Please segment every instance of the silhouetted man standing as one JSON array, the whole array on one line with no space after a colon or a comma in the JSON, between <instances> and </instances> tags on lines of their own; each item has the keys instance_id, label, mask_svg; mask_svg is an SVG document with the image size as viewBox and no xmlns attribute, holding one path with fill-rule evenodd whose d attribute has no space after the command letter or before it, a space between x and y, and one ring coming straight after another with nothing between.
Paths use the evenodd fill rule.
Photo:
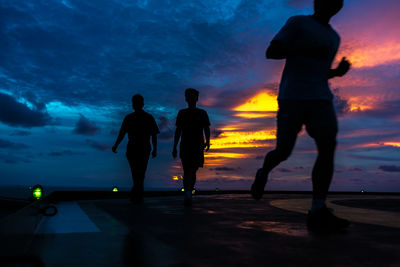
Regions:
<instances>
[{"instance_id":1,"label":"silhouetted man standing","mask_svg":"<svg viewBox=\"0 0 400 267\"><path fill-rule=\"evenodd\" d=\"M332 231L344 228L350 225L348 221L337 217L326 207L325 202L328 191L333 175L337 128L337 120L333 104L333 97L328 84L328 79L346 74L350 68L350 64L344 57L336 69L330 69L339 46L340 38L334 29L330 26L329 21L343 6L343 0L314 0L314 14L307 16L303 15L291 17L271 42L266 52L266 58L271 59L286 59L285 67L283 72L278 96L279 110L277 116L277 135L276 148L267 154L262 168L257 171L256 177L251 189L252 196L257 200L261 198L266 184L269 172L281 162L287 159L291 153L295 143L297 135L304 124L309 135L314 139L318 149L318 156L312 172L313 196L312 207L308 214L307 225L310 230Z\"/></svg>"},{"instance_id":2,"label":"silhouetted man standing","mask_svg":"<svg viewBox=\"0 0 400 267\"><path fill-rule=\"evenodd\" d=\"M177 116L176 123L176 128L174 140L173 157L177 158L177 144L181 138L180 147L180 156L184 172L183 180L185 193L184 194L184 206L191 206L192 202L192 193L196 180L196 173L199 167L203 167L204 161L204 149L209 150L210 144L210 122L206 111L202 109L197 108L196 104L198 100L199 92L191 88L185 89L185 99L188 104L188 108L180 110ZM205 142L204 139L203 131L205 135Z\"/></svg>"},{"instance_id":3,"label":"silhouetted man standing","mask_svg":"<svg viewBox=\"0 0 400 267\"><path fill-rule=\"evenodd\" d=\"M132 97L132 105L135 112L127 115L124 119L117 139L115 144L112 148L112 150L116 154L118 146L123 139L126 133L128 133L129 142L128 142L126 154L131 170L133 181L133 189L132 187L130 198L133 203L138 204L143 202L144 180L151 149L150 138L151 137L153 147L152 156L154 159L157 154L157 135L159 131L158 127L152 115L151 115L143 110L144 102L143 96L137 94Z\"/></svg>"}]
</instances>

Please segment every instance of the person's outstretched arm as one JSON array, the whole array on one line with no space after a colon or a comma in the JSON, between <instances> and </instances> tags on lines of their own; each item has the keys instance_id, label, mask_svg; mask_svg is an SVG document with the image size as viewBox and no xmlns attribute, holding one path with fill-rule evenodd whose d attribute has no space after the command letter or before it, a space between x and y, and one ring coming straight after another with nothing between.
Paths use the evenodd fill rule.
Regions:
<instances>
[{"instance_id":1,"label":"person's outstretched arm","mask_svg":"<svg viewBox=\"0 0 400 267\"><path fill-rule=\"evenodd\" d=\"M204 129L206 142L205 145L205 150L208 151L210 147L210 127L208 126L207 125Z\"/></svg>"},{"instance_id":2,"label":"person's outstretched arm","mask_svg":"<svg viewBox=\"0 0 400 267\"><path fill-rule=\"evenodd\" d=\"M176 129L174 137L174 142L172 155L174 159L175 158L177 157L177 147L179 140L181 136L182 131L181 127L177 126Z\"/></svg>"},{"instance_id":3,"label":"person's outstretched arm","mask_svg":"<svg viewBox=\"0 0 400 267\"><path fill-rule=\"evenodd\" d=\"M349 61L348 61L344 56L336 69L331 69L329 70L328 79L330 79L336 77L341 77L345 75L349 70L351 65Z\"/></svg>"},{"instance_id":4,"label":"person's outstretched arm","mask_svg":"<svg viewBox=\"0 0 400 267\"><path fill-rule=\"evenodd\" d=\"M153 134L152 137L152 144L153 148L152 153L152 158L155 158L157 155L157 134Z\"/></svg>"},{"instance_id":5,"label":"person's outstretched arm","mask_svg":"<svg viewBox=\"0 0 400 267\"><path fill-rule=\"evenodd\" d=\"M113 147L112 146L112 151L115 153L117 153L117 149L119 145L122 141L123 140L126 133L125 124L125 119L122 124L120 129L119 134L115 143Z\"/></svg>"}]
</instances>

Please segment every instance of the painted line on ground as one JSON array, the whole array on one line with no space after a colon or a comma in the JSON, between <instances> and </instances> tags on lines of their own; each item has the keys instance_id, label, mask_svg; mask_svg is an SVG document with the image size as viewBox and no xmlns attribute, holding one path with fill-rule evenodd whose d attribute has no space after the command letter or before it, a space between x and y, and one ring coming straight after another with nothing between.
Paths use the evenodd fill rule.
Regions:
<instances>
[{"instance_id":1,"label":"painted line on ground","mask_svg":"<svg viewBox=\"0 0 400 267\"><path fill-rule=\"evenodd\" d=\"M353 200L361 200L392 199L389 197L383 197L381 198L375 197L373 198L338 198L332 199L327 201L327 206L334 209L334 213L338 216L349 220L353 222L363 223L389 227L396 228L400 228L400 213L370 209L357 208L333 204L332 201ZM311 198L302 198L300 199L290 199L274 200L270 201L270 205L282 209L302 213L307 214L309 209L311 205ZM400 199L398 198L392 198L395 199Z\"/></svg>"},{"instance_id":2,"label":"painted line on ground","mask_svg":"<svg viewBox=\"0 0 400 267\"><path fill-rule=\"evenodd\" d=\"M55 216L48 217L44 217L41 222L37 230L36 234L57 234L80 233L97 232L101 232L99 228L96 225L81 208L77 202L64 202L56 204L58 212Z\"/></svg>"}]
</instances>

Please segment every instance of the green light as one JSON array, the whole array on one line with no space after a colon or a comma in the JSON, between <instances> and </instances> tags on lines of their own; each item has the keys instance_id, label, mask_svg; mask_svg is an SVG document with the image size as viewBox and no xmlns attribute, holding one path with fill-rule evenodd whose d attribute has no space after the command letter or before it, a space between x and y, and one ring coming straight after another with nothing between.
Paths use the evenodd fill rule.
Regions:
<instances>
[{"instance_id":1,"label":"green light","mask_svg":"<svg viewBox=\"0 0 400 267\"><path fill-rule=\"evenodd\" d=\"M182 188L181 191L184 192L185 190L186 189Z\"/></svg>"},{"instance_id":2,"label":"green light","mask_svg":"<svg viewBox=\"0 0 400 267\"><path fill-rule=\"evenodd\" d=\"M42 199L43 195L43 190L42 186L38 185L36 185L32 187L32 195L35 199L39 200Z\"/></svg>"},{"instance_id":3,"label":"green light","mask_svg":"<svg viewBox=\"0 0 400 267\"><path fill-rule=\"evenodd\" d=\"M361 192L362 193L366 192L362 189Z\"/></svg>"},{"instance_id":4,"label":"green light","mask_svg":"<svg viewBox=\"0 0 400 267\"><path fill-rule=\"evenodd\" d=\"M119 191L118 187L114 186L112 190L112 192L118 192Z\"/></svg>"},{"instance_id":5,"label":"green light","mask_svg":"<svg viewBox=\"0 0 400 267\"><path fill-rule=\"evenodd\" d=\"M219 188L214 189L217 191L219 191Z\"/></svg>"}]
</instances>

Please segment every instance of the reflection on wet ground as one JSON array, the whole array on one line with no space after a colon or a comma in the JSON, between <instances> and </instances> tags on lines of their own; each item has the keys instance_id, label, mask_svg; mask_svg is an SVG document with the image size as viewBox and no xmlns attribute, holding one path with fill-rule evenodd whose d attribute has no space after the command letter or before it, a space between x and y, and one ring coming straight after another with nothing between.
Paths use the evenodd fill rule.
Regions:
<instances>
[{"instance_id":1,"label":"reflection on wet ground","mask_svg":"<svg viewBox=\"0 0 400 267\"><path fill-rule=\"evenodd\" d=\"M270 205L271 202L282 200L289 201L295 199L297 207L301 204L297 199L304 199L303 203L309 203L310 195L275 195L269 194L259 201L255 201L247 195L239 195L195 196L192 208L184 208L182 196L156 197L146 199L144 205L133 205L126 199L84 201L75 201L92 222L99 228L100 232L90 233L77 233L59 234L46 232L35 237L30 253L40 256L48 266L197 266L357 266L396 266L400 261L400 229L355 222L346 233L326 236L317 236L309 234L305 226L306 214L294 211L290 211ZM309 207L301 207L303 211ZM63 214L66 219L68 214Z\"/></svg>"},{"instance_id":2,"label":"reflection on wet ground","mask_svg":"<svg viewBox=\"0 0 400 267\"><path fill-rule=\"evenodd\" d=\"M296 236L303 237L308 236L308 232L304 224L284 223L280 222L268 221L246 221L237 225L238 228L245 229L251 229L264 231L279 234L290 236Z\"/></svg>"}]
</instances>

